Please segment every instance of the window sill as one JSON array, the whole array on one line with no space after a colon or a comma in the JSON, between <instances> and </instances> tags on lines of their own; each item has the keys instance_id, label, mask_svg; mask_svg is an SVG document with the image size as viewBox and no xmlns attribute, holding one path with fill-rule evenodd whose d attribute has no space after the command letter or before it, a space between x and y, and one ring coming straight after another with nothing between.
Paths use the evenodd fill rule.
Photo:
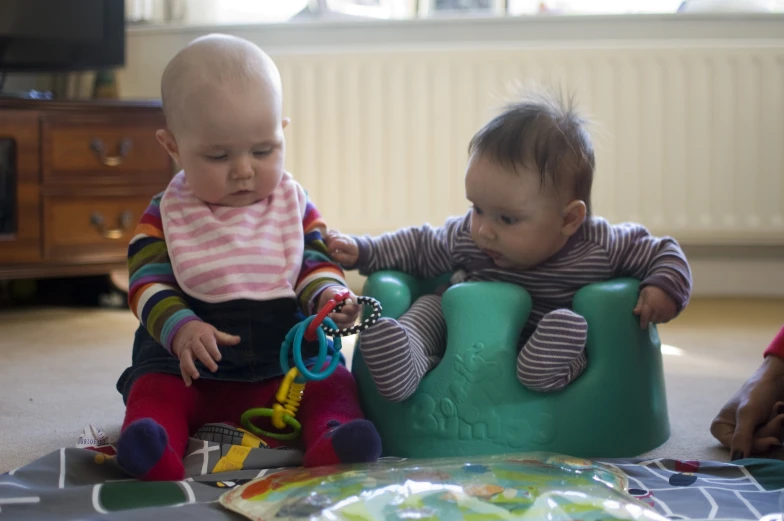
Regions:
<instances>
[{"instance_id":1,"label":"window sill","mask_svg":"<svg viewBox=\"0 0 784 521\"><path fill-rule=\"evenodd\" d=\"M259 44L276 47L309 47L313 45L336 47L350 45L385 46L394 44L396 48L416 45L418 49L424 44L452 44L478 46L489 44L522 42L644 40L649 45L651 41L748 39L755 40L780 40L784 38L784 13L762 14L688 14L495 17L441 17L407 20L383 20L373 19L351 20L311 20L249 25L151 26L134 25L127 28L130 39L156 35L182 35L188 39L211 32L224 32L251 38Z\"/></svg>"}]
</instances>

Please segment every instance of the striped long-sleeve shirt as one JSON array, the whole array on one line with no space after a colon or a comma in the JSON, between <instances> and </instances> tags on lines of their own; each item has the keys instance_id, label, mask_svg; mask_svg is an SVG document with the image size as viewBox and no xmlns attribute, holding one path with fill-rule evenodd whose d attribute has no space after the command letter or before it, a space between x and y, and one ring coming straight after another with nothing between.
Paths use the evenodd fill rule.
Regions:
<instances>
[{"instance_id":1,"label":"striped long-sleeve shirt","mask_svg":"<svg viewBox=\"0 0 784 521\"><path fill-rule=\"evenodd\" d=\"M532 269L517 271L497 267L488 256L479 249L472 239L470 231L471 211L464 216L451 218L441 227L423 226L403 229L376 237L355 237L359 246L359 259L356 267L363 275L386 269L400 270L418 277L428 278L454 272L462 272L462 281L500 281L522 285L530 294L533 301L533 308L524 334L530 334L543 316L552 310L571 307L573 299L578 290L587 285L621 276L633 277L641 280L641 287L651 285L661 288L674 300L680 312L689 301L692 285L691 271L682 250L674 239L653 237L642 225L629 223L614 225L599 217L591 217L555 256Z\"/></svg>"},{"instance_id":2,"label":"striped long-sleeve shirt","mask_svg":"<svg viewBox=\"0 0 784 521\"><path fill-rule=\"evenodd\" d=\"M253 205L241 208L195 206L177 203L181 186L176 176L165 193L156 195L140 220L128 249L128 258L130 275L129 304L132 311L146 329L161 345L170 351L173 338L183 325L199 318L188 306L185 294L204 302L219 302L243 298L266 300L284 297L297 298L305 314L313 314L317 298L325 287L336 285L346 286L342 270L330 260L323 239L326 226L318 211L299 185L287 174L282 182L292 194L269 198L267 211L263 206ZM290 204L275 208L285 198ZM162 211L163 202L168 211Z\"/></svg>"}]
</instances>

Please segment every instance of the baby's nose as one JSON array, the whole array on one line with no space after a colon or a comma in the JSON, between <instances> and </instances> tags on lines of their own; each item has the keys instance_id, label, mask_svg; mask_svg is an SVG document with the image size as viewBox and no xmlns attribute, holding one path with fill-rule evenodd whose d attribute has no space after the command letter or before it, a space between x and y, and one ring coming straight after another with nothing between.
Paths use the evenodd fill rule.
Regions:
<instances>
[{"instance_id":1,"label":"baby's nose","mask_svg":"<svg viewBox=\"0 0 784 521\"><path fill-rule=\"evenodd\" d=\"M237 180L242 180L251 178L253 175L253 170L249 162L242 160L238 160L233 166L232 173L232 177Z\"/></svg>"},{"instance_id":2,"label":"baby's nose","mask_svg":"<svg viewBox=\"0 0 784 521\"><path fill-rule=\"evenodd\" d=\"M496 236L495 235L491 227L486 225L482 225L480 228L479 232L480 236L481 236L488 239L492 239Z\"/></svg>"}]
</instances>

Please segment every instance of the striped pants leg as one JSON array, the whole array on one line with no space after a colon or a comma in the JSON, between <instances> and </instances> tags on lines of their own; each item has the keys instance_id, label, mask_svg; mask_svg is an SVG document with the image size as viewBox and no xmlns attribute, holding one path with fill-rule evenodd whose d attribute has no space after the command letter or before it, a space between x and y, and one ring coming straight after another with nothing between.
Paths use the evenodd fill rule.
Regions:
<instances>
[{"instance_id":1,"label":"striped pants leg","mask_svg":"<svg viewBox=\"0 0 784 521\"><path fill-rule=\"evenodd\" d=\"M587 323L583 317L567 309L557 309L547 314L541 319L532 335L520 351L517 360L517 378L523 385L532 390L542 392L556 391L564 388L581 374L587 365L585 346L587 335Z\"/></svg>"},{"instance_id":2,"label":"striped pants leg","mask_svg":"<svg viewBox=\"0 0 784 521\"><path fill-rule=\"evenodd\" d=\"M418 299L398 320L383 318L364 332L360 333L359 342L359 349L380 394L390 401L402 401L413 394L425 374L436 366L443 356L446 345L446 325L441 306L441 297L436 295L426 295Z\"/></svg>"}]
</instances>

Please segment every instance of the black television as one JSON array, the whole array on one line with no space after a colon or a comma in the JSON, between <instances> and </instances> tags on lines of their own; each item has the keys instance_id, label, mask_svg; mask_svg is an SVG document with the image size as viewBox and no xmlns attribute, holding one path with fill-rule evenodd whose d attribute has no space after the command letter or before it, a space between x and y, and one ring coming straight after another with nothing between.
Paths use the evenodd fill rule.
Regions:
<instances>
[{"instance_id":1,"label":"black television","mask_svg":"<svg viewBox=\"0 0 784 521\"><path fill-rule=\"evenodd\" d=\"M0 0L0 74L8 72L74 72L119 67L125 65L125 0Z\"/></svg>"}]
</instances>

